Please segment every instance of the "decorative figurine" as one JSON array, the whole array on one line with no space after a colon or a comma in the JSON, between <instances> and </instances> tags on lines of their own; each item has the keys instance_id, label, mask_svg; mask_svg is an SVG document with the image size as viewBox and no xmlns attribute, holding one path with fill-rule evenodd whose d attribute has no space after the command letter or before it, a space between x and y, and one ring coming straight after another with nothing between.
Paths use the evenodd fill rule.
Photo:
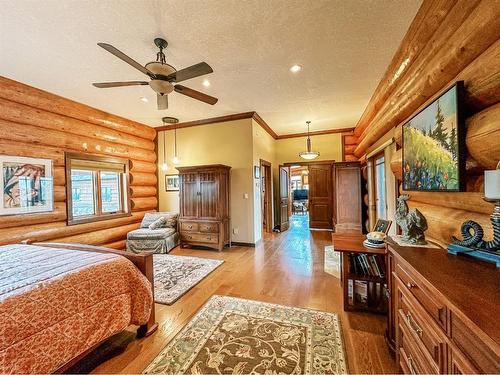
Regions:
<instances>
[{"instance_id":1,"label":"decorative figurine","mask_svg":"<svg viewBox=\"0 0 500 375\"><path fill-rule=\"evenodd\" d=\"M401 227L402 233L401 241L408 244L417 245L426 245L427 243L424 233L428 228L426 219L420 211L416 208L410 209L409 208L406 202L410 197L409 195L402 195L397 198L398 203L395 216L396 223Z\"/></svg>"},{"instance_id":2,"label":"decorative figurine","mask_svg":"<svg viewBox=\"0 0 500 375\"><path fill-rule=\"evenodd\" d=\"M459 253L465 254L489 262L495 263L497 267L500 267L500 161L496 170L491 170L485 171L485 195L484 200L493 203L495 206L490 219L493 229L493 239L489 241L483 240L484 231L480 224L471 220L464 222L461 227L462 241L453 236L452 239L453 243L448 245L448 252L455 255Z\"/></svg>"}]
</instances>

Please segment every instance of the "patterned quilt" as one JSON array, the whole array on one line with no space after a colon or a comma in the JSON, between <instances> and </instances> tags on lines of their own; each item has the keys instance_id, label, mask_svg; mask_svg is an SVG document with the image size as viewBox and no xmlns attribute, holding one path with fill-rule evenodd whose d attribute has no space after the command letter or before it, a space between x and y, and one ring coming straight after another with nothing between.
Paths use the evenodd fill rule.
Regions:
<instances>
[{"instance_id":1,"label":"patterned quilt","mask_svg":"<svg viewBox=\"0 0 500 375\"><path fill-rule=\"evenodd\" d=\"M0 245L0 373L45 373L52 372L97 343L124 329L130 324L139 325L144 324L148 321L153 303L150 283L128 259L118 255L24 245Z\"/></svg>"}]
</instances>

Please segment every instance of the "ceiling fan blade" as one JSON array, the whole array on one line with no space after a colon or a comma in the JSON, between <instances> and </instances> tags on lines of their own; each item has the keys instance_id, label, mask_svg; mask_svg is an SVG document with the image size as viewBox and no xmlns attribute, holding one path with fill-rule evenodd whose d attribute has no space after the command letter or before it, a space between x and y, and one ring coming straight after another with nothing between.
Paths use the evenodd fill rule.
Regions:
<instances>
[{"instance_id":1,"label":"ceiling fan blade","mask_svg":"<svg viewBox=\"0 0 500 375\"><path fill-rule=\"evenodd\" d=\"M178 71L167 76L167 79L172 79L176 82L179 82L193 78L207 74L212 73L213 69L205 62L201 62L192 66L182 69Z\"/></svg>"},{"instance_id":2,"label":"ceiling fan blade","mask_svg":"<svg viewBox=\"0 0 500 375\"><path fill-rule=\"evenodd\" d=\"M105 43L97 43L98 45L104 49L135 68L145 74L151 77L155 76L153 73L143 66L136 61L131 58L113 46L109 44Z\"/></svg>"},{"instance_id":3,"label":"ceiling fan blade","mask_svg":"<svg viewBox=\"0 0 500 375\"><path fill-rule=\"evenodd\" d=\"M110 88L117 87L132 86L145 85L149 85L149 83L144 81L127 81L123 82L111 82L93 83L93 86L100 88Z\"/></svg>"},{"instance_id":4,"label":"ceiling fan blade","mask_svg":"<svg viewBox=\"0 0 500 375\"><path fill-rule=\"evenodd\" d=\"M164 110L168 109L168 95L164 94L165 95L157 94L157 106L158 110Z\"/></svg>"},{"instance_id":5,"label":"ceiling fan blade","mask_svg":"<svg viewBox=\"0 0 500 375\"><path fill-rule=\"evenodd\" d=\"M181 85L174 85L174 90L179 93L193 98L212 105L216 104L218 100L217 98L213 97L203 93Z\"/></svg>"}]
</instances>

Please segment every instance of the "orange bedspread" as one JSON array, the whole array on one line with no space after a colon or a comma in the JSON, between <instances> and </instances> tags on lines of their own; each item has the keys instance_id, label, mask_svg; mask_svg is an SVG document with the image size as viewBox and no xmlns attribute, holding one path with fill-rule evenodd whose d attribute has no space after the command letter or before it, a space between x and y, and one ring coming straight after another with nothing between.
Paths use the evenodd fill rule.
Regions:
<instances>
[{"instance_id":1,"label":"orange bedspread","mask_svg":"<svg viewBox=\"0 0 500 375\"><path fill-rule=\"evenodd\" d=\"M46 373L54 371L72 359L102 340L124 329L130 324L139 325L144 324L148 321L153 303L150 283L128 259L118 255L24 245L0 246L0 373Z\"/></svg>"}]
</instances>

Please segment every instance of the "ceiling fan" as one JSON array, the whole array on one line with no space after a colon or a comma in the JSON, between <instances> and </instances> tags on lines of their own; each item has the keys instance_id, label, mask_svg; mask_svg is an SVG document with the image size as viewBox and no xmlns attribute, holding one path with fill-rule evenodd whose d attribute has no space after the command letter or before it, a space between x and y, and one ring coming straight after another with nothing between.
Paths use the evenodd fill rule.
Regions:
<instances>
[{"instance_id":1,"label":"ceiling fan","mask_svg":"<svg viewBox=\"0 0 500 375\"><path fill-rule=\"evenodd\" d=\"M168 94L174 91L212 105L216 104L219 99L176 83L207 74L212 73L212 69L205 61L177 71L172 65L166 63L165 55L163 51L168 45L167 41L161 38L155 38L154 43L160 50L157 54L156 61L150 62L143 66L110 44L104 43L96 43L101 47L138 70L145 74L150 78L149 82L143 81L105 82L92 84L96 87L101 88L148 85L157 93L157 105L159 110L163 110L168 108Z\"/></svg>"}]
</instances>

